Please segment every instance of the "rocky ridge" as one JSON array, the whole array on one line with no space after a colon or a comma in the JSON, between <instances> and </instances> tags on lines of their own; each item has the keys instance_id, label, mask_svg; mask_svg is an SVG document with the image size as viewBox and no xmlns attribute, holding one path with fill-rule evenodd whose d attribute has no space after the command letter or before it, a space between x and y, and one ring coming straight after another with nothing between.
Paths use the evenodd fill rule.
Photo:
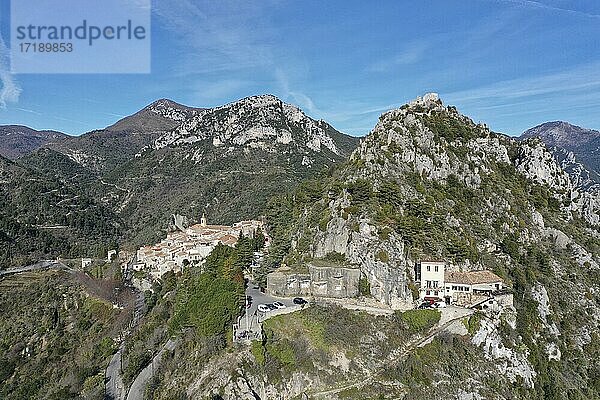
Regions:
<instances>
[{"instance_id":1,"label":"rocky ridge","mask_svg":"<svg viewBox=\"0 0 600 400\"><path fill-rule=\"evenodd\" d=\"M196 115L186 120L182 125L157 139L154 144L155 149L186 144L190 144L209 139L215 147L242 146L249 149L259 149L269 152L280 150L284 152L291 152L292 147L307 154L327 150L337 156L344 156L349 150L343 144L337 143L332 135L333 128L323 121L315 121L295 106L284 102L272 95L263 95L250 97L219 107L202 110Z\"/></svg>"}]
</instances>

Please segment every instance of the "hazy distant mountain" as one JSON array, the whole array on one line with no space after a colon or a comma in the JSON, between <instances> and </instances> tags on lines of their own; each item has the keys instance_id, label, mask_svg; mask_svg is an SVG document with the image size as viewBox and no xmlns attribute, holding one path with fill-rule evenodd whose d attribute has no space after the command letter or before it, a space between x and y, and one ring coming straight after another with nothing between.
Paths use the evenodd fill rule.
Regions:
<instances>
[{"instance_id":1,"label":"hazy distant mountain","mask_svg":"<svg viewBox=\"0 0 600 400\"><path fill-rule=\"evenodd\" d=\"M175 128L178 124L195 115L203 109L190 107L180 104L168 99L161 99L156 101L139 111L118 121L104 130L111 131L125 131L133 133L141 133L166 131Z\"/></svg>"},{"instance_id":2,"label":"hazy distant mountain","mask_svg":"<svg viewBox=\"0 0 600 400\"><path fill-rule=\"evenodd\" d=\"M588 129L577 126L562 121L546 122L526 131L522 134L521 138L539 137L552 151L565 170L571 174L575 180L579 180L581 185L585 186L590 184L590 182L600 183L600 132L596 130Z\"/></svg>"},{"instance_id":3,"label":"hazy distant mountain","mask_svg":"<svg viewBox=\"0 0 600 400\"><path fill-rule=\"evenodd\" d=\"M0 127L0 155L9 159L16 159L25 155L51 142L60 142L69 136L59 132L45 130L39 131L25 126L15 125L5 125Z\"/></svg>"},{"instance_id":4,"label":"hazy distant mountain","mask_svg":"<svg viewBox=\"0 0 600 400\"><path fill-rule=\"evenodd\" d=\"M72 137L65 141L49 144L49 147L67 156L78 163L95 171L108 171L129 160L143 148L150 145L161 135L173 129L187 119L195 115L201 110L179 104L170 100L162 99L156 101L130 116L123 118L107 128L89 132L77 137Z\"/></svg>"}]
</instances>

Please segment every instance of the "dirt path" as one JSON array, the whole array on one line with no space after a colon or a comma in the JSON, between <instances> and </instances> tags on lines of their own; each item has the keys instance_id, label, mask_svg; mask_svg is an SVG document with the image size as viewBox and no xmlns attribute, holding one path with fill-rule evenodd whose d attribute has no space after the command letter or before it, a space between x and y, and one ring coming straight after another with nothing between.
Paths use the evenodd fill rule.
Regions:
<instances>
[{"instance_id":1,"label":"dirt path","mask_svg":"<svg viewBox=\"0 0 600 400\"><path fill-rule=\"evenodd\" d=\"M359 389L370 383L379 375L387 369L396 364L406 357L409 353L432 339L434 337L445 330L448 326L470 314L473 311L469 309L470 313L459 313L460 315L449 319L441 320L442 323L434 327L426 336L414 338L408 342L400 352L394 355L392 359L387 361L381 366L376 369L363 379L357 382L343 386L327 390L306 394L311 398L321 398L339 393L354 388Z\"/></svg>"}]
</instances>

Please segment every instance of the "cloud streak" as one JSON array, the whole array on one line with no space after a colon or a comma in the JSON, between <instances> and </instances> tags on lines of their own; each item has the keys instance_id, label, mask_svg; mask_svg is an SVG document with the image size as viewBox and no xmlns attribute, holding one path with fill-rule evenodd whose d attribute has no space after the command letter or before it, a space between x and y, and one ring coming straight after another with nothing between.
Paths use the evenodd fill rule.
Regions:
<instances>
[{"instance_id":1,"label":"cloud streak","mask_svg":"<svg viewBox=\"0 0 600 400\"><path fill-rule=\"evenodd\" d=\"M367 72L388 72L400 66L414 64L420 62L425 54L429 46L423 42L414 42L407 45L403 51L390 58L377 61L367 67Z\"/></svg>"},{"instance_id":2,"label":"cloud streak","mask_svg":"<svg viewBox=\"0 0 600 400\"><path fill-rule=\"evenodd\" d=\"M217 4L207 1L194 2L186 0L157 1L152 12L158 17L164 27L173 33L175 37L179 37L185 53L185 57L179 65L179 75L183 76L214 72L233 71L271 64L272 59L271 50L264 37L260 19L261 7L253 7L242 2L222 1Z\"/></svg>"},{"instance_id":3,"label":"cloud streak","mask_svg":"<svg viewBox=\"0 0 600 400\"><path fill-rule=\"evenodd\" d=\"M565 13L569 14L573 16L582 17L587 18L600 19L600 14L594 14L581 11L575 10L552 6L542 3L538 1L528 0L499 0L499 2L504 3L513 4L519 6L536 9L556 12Z\"/></svg>"},{"instance_id":4,"label":"cloud streak","mask_svg":"<svg viewBox=\"0 0 600 400\"><path fill-rule=\"evenodd\" d=\"M563 94L570 91L579 91L577 92L596 90L600 87L600 62L596 62L569 69L570 70L557 72L544 75L503 81L480 87L446 94L446 97L458 103L485 100L494 100L502 102L502 104L524 98L543 95L558 94Z\"/></svg>"},{"instance_id":5,"label":"cloud streak","mask_svg":"<svg viewBox=\"0 0 600 400\"><path fill-rule=\"evenodd\" d=\"M18 83L10 71L10 57L9 50L1 36L0 38L0 80L2 87L0 90L0 108L5 109L8 103L17 103L22 90Z\"/></svg>"}]
</instances>

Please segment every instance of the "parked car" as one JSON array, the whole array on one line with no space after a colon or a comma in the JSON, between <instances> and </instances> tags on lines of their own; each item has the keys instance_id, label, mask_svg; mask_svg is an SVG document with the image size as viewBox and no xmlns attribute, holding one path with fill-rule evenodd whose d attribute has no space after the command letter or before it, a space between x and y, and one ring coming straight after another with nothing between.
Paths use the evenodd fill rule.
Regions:
<instances>
[{"instance_id":1,"label":"parked car","mask_svg":"<svg viewBox=\"0 0 600 400\"><path fill-rule=\"evenodd\" d=\"M259 304L257 308L258 310L258 311L262 312L266 312L270 311L270 308L265 304L260 304L260 306Z\"/></svg>"},{"instance_id":2,"label":"parked car","mask_svg":"<svg viewBox=\"0 0 600 400\"><path fill-rule=\"evenodd\" d=\"M277 308L276 306L271 303L267 304L265 304L269 309L270 310L276 310Z\"/></svg>"},{"instance_id":3,"label":"parked car","mask_svg":"<svg viewBox=\"0 0 600 400\"><path fill-rule=\"evenodd\" d=\"M281 303L283 302L276 301L272 303L274 304L273 305L278 309L282 309L286 308L285 304Z\"/></svg>"},{"instance_id":4,"label":"parked car","mask_svg":"<svg viewBox=\"0 0 600 400\"><path fill-rule=\"evenodd\" d=\"M426 301L426 302L421 303L417 308L420 309L427 309L432 308L432 304L431 303Z\"/></svg>"},{"instance_id":5,"label":"parked car","mask_svg":"<svg viewBox=\"0 0 600 400\"><path fill-rule=\"evenodd\" d=\"M305 299L298 297L293 299L293 303L297 305L302 305L307 304L307 301Z\"/></svg>"},{"instance_id":6,"label":"parked car","mask_svg":"<svg viewBox=\"0 0 600 400\"><path fill-rule=\"evenodd\" d=\"M443 301L438 301L433 304L433 307L438 308L446 308L447 306L447 304Z\"/></svg>"}]
</instances>

